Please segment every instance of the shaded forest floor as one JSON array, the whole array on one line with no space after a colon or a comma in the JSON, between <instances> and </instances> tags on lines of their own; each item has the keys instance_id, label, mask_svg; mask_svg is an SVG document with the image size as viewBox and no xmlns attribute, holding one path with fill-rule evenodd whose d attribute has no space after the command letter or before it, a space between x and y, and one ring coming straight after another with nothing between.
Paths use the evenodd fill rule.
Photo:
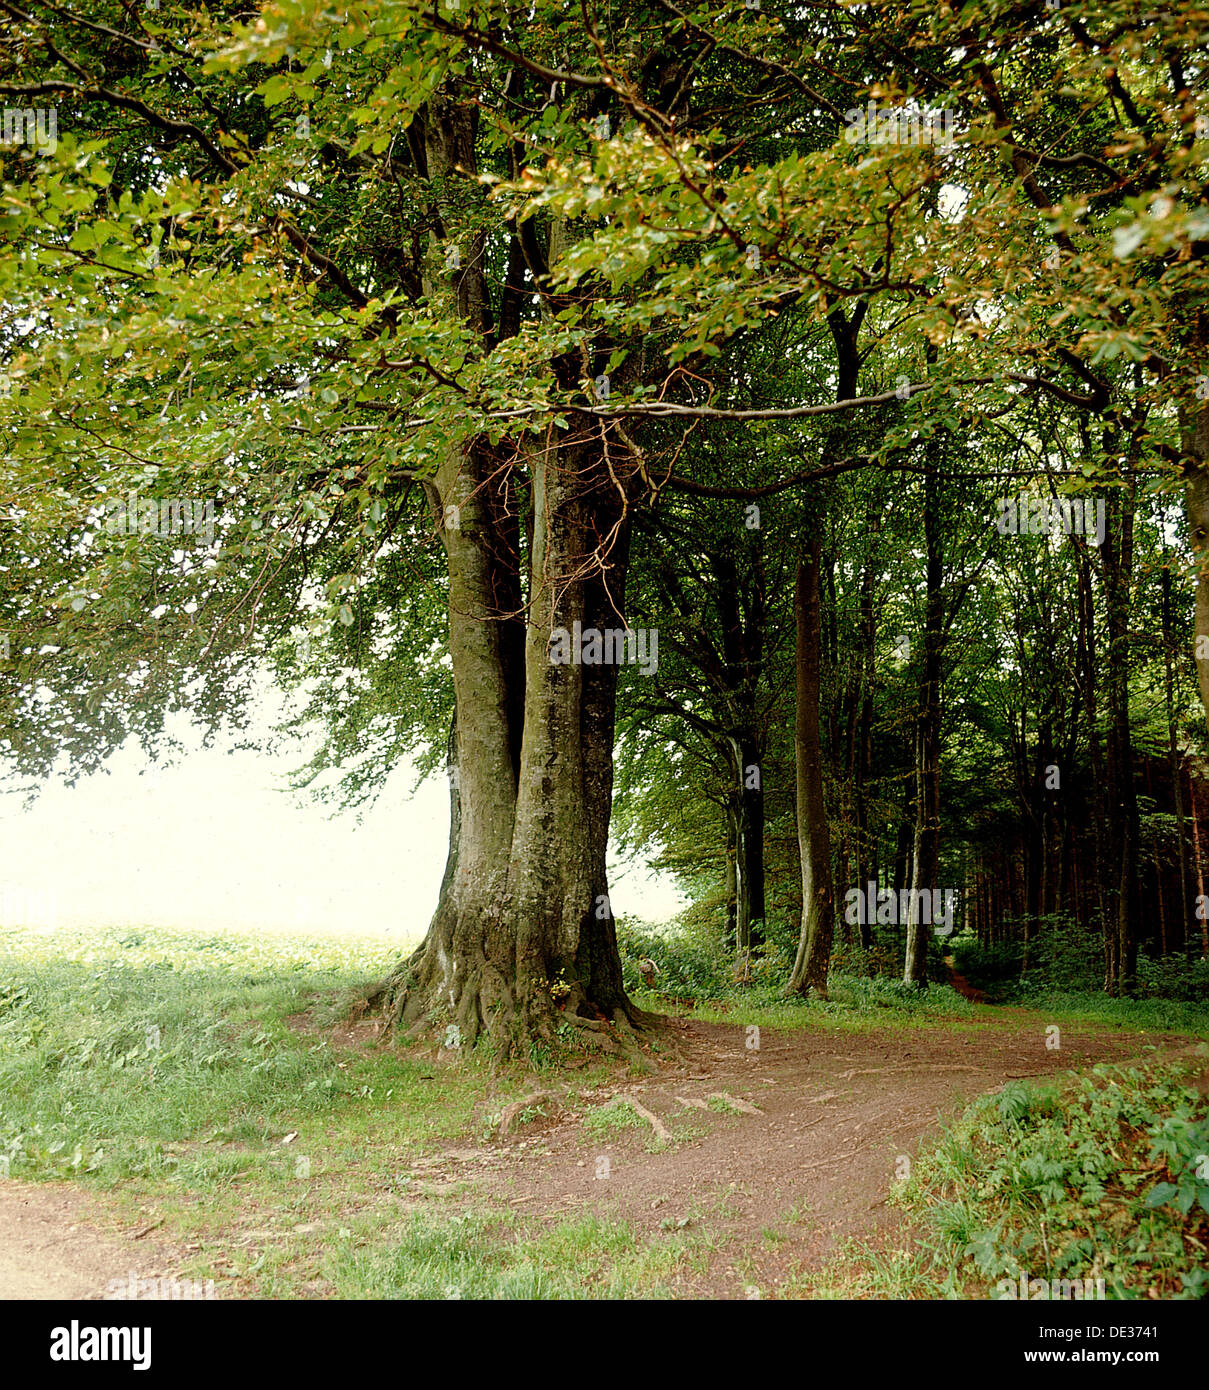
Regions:
<instances>
[{"instance_id":1,"label":"shaded forest floor","mask_svg":"<svg viewBox=\"0 0 1209 1390\"><path fill-rule=\"evenodd\" d=\"M225 1037L229 1078L188 1053L175 1075L166 1056L91 1078L108 1096L106 1143L77 1148L65 1182L30 1182L17 1163L0 1189L0 1297L111 1297L112 1282L131 1277L214 1279L216 1297L811 1297L833 1292L848 1241L905 1251L915 1237L892 1199L924 1138L935 1135L973 1099L1018 1080L1191 1050L1189 1038L1063 1020L1056 1040L1049 1019L1028 1010L982 1007L954 1018L867 1018L760 1028L758 1039L747 1021L673 1020L667 1033L674 1044L653 1076L597 1066L563 1072L495 1072L477 1061L381 1046L374 1023L326 1025L297 1012L298 990L270 981L270 996L248 1001L207 1021L205 988L190 999L211 1048ZM24 1136L27 1175L50 1177L63 1150L39 1147ZM36 1131L52 1129L56 1117L42 1113Z\"/></svg>"}]
</instances>

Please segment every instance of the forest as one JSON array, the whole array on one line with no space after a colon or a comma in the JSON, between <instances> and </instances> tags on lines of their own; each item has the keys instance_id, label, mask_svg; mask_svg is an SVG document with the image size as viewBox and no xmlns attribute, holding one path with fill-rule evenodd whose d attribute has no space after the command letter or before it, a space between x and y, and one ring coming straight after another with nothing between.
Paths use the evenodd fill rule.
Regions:
<instances>
[{"instance_id":1,"label":"forest","mask_svg":"<svg viewBox=\"0 0 1209 1390\"><path fill-rule=\"evenodd\" d=\"M0 0L0 761L24 791L91 778L126 744L168 760L182 711L208 736L251 734L264 679L294 701L279 735L282 776L340 813L370 808L399 766L449 780L449 844L439 902L408 954L364 963L348 1017L396 1047L542 1068L581 1058L650 1070L707 1026L825 1027L847 1006L928 1024L938 1009L1075 1008L1186 1044L1209 1029L1209 141L1209 8L1106 0L983 3L592 0L360 0L357 4ZM1202 1296L1209 1173L1196 1167L1204 1096L1168 1172L1187 1240L1152 1296ZM673 877L689 903L672 924L618 917L609 874L622 861Z\"/></svg>"}]
</instances>

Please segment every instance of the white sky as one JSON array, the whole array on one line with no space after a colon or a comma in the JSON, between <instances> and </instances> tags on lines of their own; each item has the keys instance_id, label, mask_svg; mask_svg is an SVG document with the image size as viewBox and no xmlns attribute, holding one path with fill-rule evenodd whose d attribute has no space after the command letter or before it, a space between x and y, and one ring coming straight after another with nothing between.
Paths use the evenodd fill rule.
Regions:
<instances>
[{"instance_id":1,"label":"white sky","mask_svg":"<svg viewBox=\"0 0 1209 1390\"><path fill-rule=\"evenodd\" d=\"M102 924L248 928L318 934L383 932L403 943L421 938L434 908L444 868L448 833L448 793L445 778L427 779L411 797L414 776L408 766L397 769L377 803L358 821L354 813L337 814L288 788L288 771L304 762L304 749L279 759L222 745L206 750L184 720L173 727L191 751L174 766L154 770L130 743L111 758L103 771L70 788L52 782L29 811L19 795L0 795L0 926ZM665 920L685 902L671 880L611 867L611 893L615 914ZM16 785L0 779L0 791Z\"/></svg>"}]
</instances>

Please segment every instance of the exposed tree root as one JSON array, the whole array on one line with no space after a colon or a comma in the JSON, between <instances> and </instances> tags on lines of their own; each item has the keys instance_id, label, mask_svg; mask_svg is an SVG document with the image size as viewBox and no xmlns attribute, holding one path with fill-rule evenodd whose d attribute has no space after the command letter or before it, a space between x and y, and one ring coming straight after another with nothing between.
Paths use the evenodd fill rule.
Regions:
<instances>
[{"instance_id":1,"label":"exposed tree root","mask_svg":"<svg viewBox=\"0 0 1209 1390\"><path fill-rule=\"evenodd\" d=\"M658 1139L670 1143L675 1142L674 1137L654 1112L650 1111L632 1096L628 1095L621 1095L616 1099L627 1104L638 1115L652 1127Z\"/></svg>"},{"instance_id":2,"label":"exposed tree root","mask_svg":"<svg viewBox=\"0 0 1209 1390\"><path fill-rule=\"evenodd\" d=\"M352 990L346 1013L350 1022L356 1022L366 1015L379 1009L386 996L388 985L388 980L380 980Z\"/></svg>"},{"instance_id":3,"label":"exposed tree root","mask_svg":"<svg viewBox=\"0 0 1209 1390\"><path fill-rule=\"evenodd\" d=\"M552 1058L592 1055L618 1059L653 1075L661 1069L646 1049L657 1040L660 1061L684 1059L673 1034L674 1024L663 1016L640 1009L628 999L614 1008L610 1019L585 999L577 985L563 1002L538 991L521 1004L486 961L459 981L460 989L450 991L444 980L427 980L426 954L421 947L388 977L357 989L347 1009L351 1020L381 1011L384 1032L419 1042L433 1042L453 1052L487 1040L501 1059L526 1057L537 1044Z\"/></svg>"},{"instance_id":4,"label":"exposed tree root","mask_svg":"<svg viewBox=\"0 0 1209 1390\"><path fill-rule=\"evenodd\" d=\"M555 1092L542 1089L506 1106L500 1114L498 1129L500 1135L504 1136L510 1133L520 1115L534 1105L548 1101L554 1101L560 1109L563 1108L563 1101Z\"/></svg>"}]
</instances>

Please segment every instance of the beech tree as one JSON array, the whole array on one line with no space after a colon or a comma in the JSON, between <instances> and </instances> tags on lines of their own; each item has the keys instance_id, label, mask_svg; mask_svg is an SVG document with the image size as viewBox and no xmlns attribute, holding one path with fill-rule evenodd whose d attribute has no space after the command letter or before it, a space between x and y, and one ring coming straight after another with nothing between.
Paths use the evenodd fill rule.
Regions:
<instances>
[{"instance_id":1,"label":"beech tree","mask_svg":"<svg viewBox=\"0 0 1209 1390\"><path fill-rule=\"evenodd\" d=\"M635 514L683 479L682 448L692 431L840 420L903 405L882 439L847 454L842 433L764 487L821 489L842 470L899 463L1046 399L1068 406L1083 424L1085 476L1125 490L1143 460L1167 489L1187 479L1197 547L1209 422L1204 353L1203 11L1153 12L1120 0L1082 9L804 5L784 14L638 3L603 12L390 0L318 9L290 0L245 12L3 1L0 95L57 119L21 123L22 139L4 156L4 458L7 753L35 775L67 751L80 771L132 732L153 743L174 706L211 723L241 716L258 662L286 638L324 644L387 599L381 577L411 545L437 546L452 699L450 852L440 903L425 942L379 992L391 1022L521 1050L575 1027L607 1045L645 1021L624 994L606 867L618 670L590 634L632 633L626 591ZM833 927L823 785L814 772L826 582L808 536L797 589L799 800L810 867L795 990L823 989ZM761 332L792 308L838 335L838 370L775 406L716 369L726 344ZM171 547L111 524L131 502L212 501L215 534ZM920 338L932 348L917 373L865 387L870 352L906 362ZM1128 611L1128 539L1113 553L1113 642ZM588 661L551 659L571 634ZM1128 729L1117 723L1112 758L1128 762ZM433 738L431 701L408 727ZM944 106L943 140L919 114ZM712 493L737 498L755 489L743 478Z\"/></svg>"}]
</instances>

